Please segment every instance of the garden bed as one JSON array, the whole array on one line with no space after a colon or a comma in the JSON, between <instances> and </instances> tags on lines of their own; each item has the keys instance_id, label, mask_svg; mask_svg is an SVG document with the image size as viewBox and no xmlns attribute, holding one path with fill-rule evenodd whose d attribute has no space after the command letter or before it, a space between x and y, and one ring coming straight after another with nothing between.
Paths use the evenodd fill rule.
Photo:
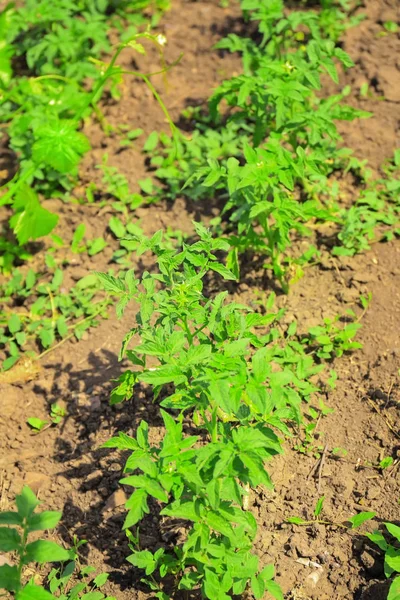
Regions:
<instances>
[{"instance_id":1,"label":"garden bed","mask_svg":"<svg viewBox=\"0 0 400 600\"><path fill-rule=\"evenodd\" d=\"M334 411L320 418L309 445L295 438L285 444L285 453L271 462L270 471L275 487L273 491L252 491L249 507L260 525L255 547L263 564L275 563L278 581L288 600L377 600L388 597L382 558L357 530L349 532L335 525L296 526L285 521L290 516L312 519L316 501L324 495L324 520L341 523L358 511L375 511L382 522L399 520L400 396L400 245L398 240L374 244L370 250L354 257L332 257L325 251L319 264L307 268L303 278L291 288L289 296L278 293L277 306L286 308L284 322L298 321L303 331L352 308L362 324L358 339L364 347L333 362L338 376L336 388L321 398ZM39 373L22 375L17 382L0 384L1 404L0 509L7 509L24 483L30 485L48 509L63 510L63 519L57 535L68 545L73 534L89 542L82 551L90 564L111 574L107 590L119 599L149 597L140 579L141 573L125 562L129 550L122 530L125 496L119 484L125 456L99 447L119 430L133 435L141 418L150 422L152 442L163 436L159 409L143 389L130 403L109 407L110 382L124 370L117 357L123 336L132 324L134 307L128 309L122 320L117 320L111 306L108 319L78 340L68 340L42 358ZM368 0L364 9L366 20L344 34L343 47L357 64L340 81L353 87L349 103L374 113L372 118L339 125L346 146L353 148L358 159L367 159L373 169L392 156L400 137L400 34L380 36L383 21L398 21L397 1ZM223 35L241 27L240 11L211 2L175 2L164 16L158 29L167 36L167 60L174 61L182 51L184 57L168 74L166 88L161 76L154 80L173 119L177 120L185 107L204 104L212 88L241 68L238 57L211 48ZM71 195L82 198L86 184L99 181L100 173L96 167L107 153L109 165L117 167L127 177L132 191L137 190L137 182L149 176L148 162L137 144L122 150L118 136L106 137L95 121L84 126L93 148L80 166L80 186ZM159 106L141 81L127 78L120 102L107 101L101 107L110 125L125 123L149 133L169 129ZM193 233L192 220L208 220L216 214L212 202L188 203L182 198L138 208L135 214L147 236L160 229ZM110 215L107 207L50 200L45 206L60 214L60 228L67 241L78 224L84 222L89 239L104 235ZM259 268L249 265L241 283L229 283L231 298L244 304L254 303L255 293L263 301L272 285ZM182 532L163 530L155 503L141 528L141 545L151 550L174 546ZM75 255L66 275L72 282L92 271L104 271L117 245L108 231L108 248L90 258L85 254ZM50 405L56 402L65 407L68 415L57 425L33 435L25 422L32 416L47 420ZM136 59L141 70L157 69L157 53ZM357 298L371 292L372 300L364 315ZM392 468L380 470L373 467L386 457L395 459ZM139 272L152 266L149 257L133 265ZM347 187L350 200L356 196L356 181L352 179ZM358 94L363 83L370 85L370 97ZM311 475L320 455L325 461ZM128 67L131 60L128 51L123 59Z\"/></svg>"}]
</instances>

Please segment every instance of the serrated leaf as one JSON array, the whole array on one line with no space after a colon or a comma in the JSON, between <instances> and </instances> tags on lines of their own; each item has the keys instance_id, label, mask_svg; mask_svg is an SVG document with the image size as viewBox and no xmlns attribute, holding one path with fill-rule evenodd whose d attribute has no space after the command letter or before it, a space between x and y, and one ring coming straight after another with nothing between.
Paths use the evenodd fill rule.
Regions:
<instances>
[{"instance_id":1,"label":"serrated leaf","mask_svg":"<svg viewBox=\"0 0 400 600\"><path fill-rule=\"evenodd\" d=\"M146 475L131 475L133 476L126 477L121 480L120 479L120 483L141 489L143 489L150 495L163 502L168 502L168 495L158 482L150 477Z\"/></svg>"},{"instance_id":2,"label":"serrated leaf","mask_svg":"<svg viewBox=\"0 0 400 600\"><path fill-rule=\"evenodd\" d=\"M200 518L195 509L195 506L193 502L184 502L180 503L178 502L169 505L162 510L159 514L170 516L181 519L185 519L190 520L196 522L200 520Z\"/></svg>"},{"instance_id":3,"label":"serrated leaf","mask_svg":"<svg viewBox=\"0 0 400 600\"><path fill-rule=\"evenodd\" d=\"M141 489L137 489L131 496L127 502L126 506L129 510L124 522L123 529L126 529L135 525L144 517L144 515L149 513L149 509L147 503L147 498L148 496L145 490Z\"/></svg>"},{"instance_id":4,"label":"serrated leaf","mask_svg":"<svg viewBox=\"0 0 400 600\"><path fill-rule=\"evenodd\" d=\"M34 240L47 235L52 231L57 224L59 217L42 207L35 192L29 186L25 185L18 190L15 196L13 207L15 213L10 220L10 225L13 229L20 245L26 244L29 240Z\"/></svg>"},{"instance_id":5,"label":"serrated leaf","mask_svg":"<svg viewBox=\"0 0 400 600\"><path fill-rule=\"evenodd\" d=\"M235 274L223 265L219 263L215 262L211 262L210 264L209 262L209 267L214 271L221 275L225 280L231 280L235 281L237 279L236 278Z\"/></svg>"},{"instance_id":6,"label":"serrated leaf","mask_svg":"<svg viewBox=\"0 0 400 600\"><path fill-rule=\"evenodd\" d=\"M163 385L169 383L174 383L176 386L186 381L186 376L178 366L173 366L165 365L157 368L152 371L148 371L140 374L139 379L144 382L150 384L154 386Z\"/></svg>"},{"instance_id":7,"label":"serrated leaf","mask_svg":"<svg viewBox=\"0 0 400 600\"><path fill-rule=\"evenodd\" d=\"M46 124L41 126L35 130L35 135L37 139L32 148L32 158L38 164L45 163L61 173L69 173L76 167L84 154L90 150L90 145L88 140L85 135L75 130L77 126L76 122L67 120L52 119Z\"/></svg>"}]
</instances>

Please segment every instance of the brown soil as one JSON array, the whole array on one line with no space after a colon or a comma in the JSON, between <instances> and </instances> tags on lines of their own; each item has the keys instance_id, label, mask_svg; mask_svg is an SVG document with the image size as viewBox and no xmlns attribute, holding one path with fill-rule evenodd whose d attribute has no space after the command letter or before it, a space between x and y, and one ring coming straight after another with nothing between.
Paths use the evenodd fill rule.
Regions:
<instances>
[{"instance_id":1,"label":"brown soil","mask_svg":"<svg viewBox=\"0 0 400 600\"><path fill-rule=\"evenodd\" d=\"M371 251L351 259L323 259L321 266L310 268L288 297L279 296L278 303L287 305L287 322L297 318L303 329L355 306L360 293L371 291L374 299L364 317L360 338L364 348L333 363L338 375L337 388L323 399L335 411L319 421L314 450L303 454L288 444L285 454L271 465L275 492L253 494L252 509L260 525L257 549L263 563L274 562L287 600L378 600L386 598L387 590L381 556L359 535L334 526L295 527L284 522L289 515L311 519L317 498L325 495L324 518L340 523L360 510L375 510L379 521L399 520L399 465L382 473L364 464L376 464L382 457L400 458L399 394L400 340L400 243L375 244ZM107 405L111 379L123 369L116 359L121 341L130 324L130 312L119 322L113 315L78 343L67 342L43 359L40 374L28 384L1 385L0 435L2 452L0 459L0 509L8 508L24 482L37 491L47 509L63 509L63 525L58 531L59 538L70 544L73 533L89 542L84 548L89 563L111 574L108 590L119 599L148 597L137 573L125 561L128 549L120 528L124 517L124 496L118 484L124 459L117 453L98 448L117 430L132 432L143 417L152 424L152 436L161 434L158 411L144 394L118 409ZM381 38L382 22L400 20L398 1L368 0L364 11L366 20L345 35L344 46L357 64L342 80L354 86L351 102L374 113L374 118L341 126L345 144L376 167L395 150L400 128L400 37L394 33ZM173 61L182 51L185 57L168 75L168 89L160 79L157 84L174 119L186 105L201 104L218 82L241 68L237 57L211 51L212 45L235 24L239 11L221 8L216 0L195 3L176 0L160 27L168 36L168 58ZM128 177L133 191L137 189L137 180L147 176L144 159L138 149L120 150L117 136L106 137L95 122L85 126L93 147L82 168L82 186L101 177L95 167L104 155ZM139 80L127 80L121 102L104 105L105 116L111 124L124 123L150 131L168 128L158 106ZM137 216L147 234L169 226L190 232L192 219L204 216L203 206L189 206L180 199L173 204L162 203L137 210ZM62 215L60 230L67 240L79 221L87 223L89 237L103 235L110 215L92 205L70 205L52 201ZM64 403L69 415L60 425L33 436L25 423L29 416L47 419L51 402ZM78 257L69 276L75 280L90 270L105 269L114 247L109 235L110 247L91 259ZM169 540L158 529L156 516L148 517L142 531L142 546L153 548ZM315 450L326 446L329 450L339 446L348 452L343 458L332 459L328 453L319 477L308 477L316 461ZM252 288L242 282L235 292L242 302L249 301L255 292L268 292L268 288L254 275ZM139 67L148 70L157 69L157 57L150 52L148 58L140 58ZM358 88L367 81L375 96L365 99L358 96Z\"/></svg>"}]
</instances>

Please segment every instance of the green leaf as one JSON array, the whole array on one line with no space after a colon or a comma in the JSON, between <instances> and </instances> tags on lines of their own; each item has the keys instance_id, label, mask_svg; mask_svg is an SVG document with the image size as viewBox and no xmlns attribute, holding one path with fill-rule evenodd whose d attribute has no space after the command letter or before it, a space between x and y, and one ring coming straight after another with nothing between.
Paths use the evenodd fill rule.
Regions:
<instances>
[{"instance_id":1,"label":"green leaf","mask_svg":"<svg viewBox=\"0 0 400 600\"><path fill-rule=\"evenodd\" d=\"M400 577L396 577L392 583L390 587L389 592L387 598L387 600L400 600Z\"/></svg>"},{"instance_id":2,"label":"green leaf","mask_svg":"<svg viewBox=\"0 0 400 600\"><path fill-rule=\"evenodd\" d=\"M394 571L400 573L400 549L397 549L392 546L389 546L385 554L385 566L389 567L391 571ZM385 571L386 573L386 568Z\"/></svg>"},{"instance_id":3,"label":"green leaf","mask_svg":"<svg viewBox=\"0 0 400 600\"><path fill-rule=\"evenodd\" d=\"M19 584L19 577L18 570L17 566L11 566L7 564L3 564L5 565L0 566L0 589L5 589L12 592L18 588Z\"/></svg>"},{"instance_id":4,"label":"green leaf","mask_svg":"<svg viewBox=\"0 0 400 600\"><path fill-rule=\"evenodd\" d=\"M157 132L153 131L148 137L142 149L146 152L152 152L157 146L159 137Z\"/></svg>"},{"instance_id":5,"label":"green leaf","mask_svg":"<svg viewBox=\"0 0 400 600\"><path fill-rule=\"evenodd\" d=\"M21 541L20 535L19 535L18 531L12 528L4 527L0 527L0 551L7 552L15 550L19 548Z\"/></svg>"},{"instance_id":6,"label":"green leaf","mask_svg":"<svg viewBox=\"0 0 400 600\"><path fill-rule=\"evenodd\" d=\"M201 519L196 511L194 502L181 502L183 503L177 502L173 503L163 509L160 513L162 515L166 515L174 517L181 519L190 520L196 522Z\"/></svg>"},{"instance_id":7,"label":"green leaf","mask_svg":"<svg viewBox=\"0 0 400 600\"><path fill-rule=\"evenodd\" d=\"M314 512L314 516L317 517L321 514L322 511L325 498L323 495L322 497L318 499Z\"/></svg>"},{"instance_id":8,"label":"green leaf","mask_svg":"<svg viewBox=\"0 0 400 600\"><path fill-rule=\"evenodd\" d=\"M13 229L19 243L22 245L26 243L30 240L35 240L48 234L52 231L57 224L59 217L45 209L41 206L36 194L29 186L25 185L18 190L15 196L13 207L15 213L10 220L10 225Z\"/></svg>"},{"instance_id":9,"label":"green leaf","mask_svg":"<svg viewBox=\"0 0 400 600\"><path fill-rule=\"evenodd\" d=\"M212 529L224 535L229 538L233 535L233 529L231 524L226 519L216 512L210 511L204 518L204 522Z\"/></svg>"},{"instance_id":10,"label":"green leaf","mask_svg":"<svg viewBox=\"0 0 400 600\"><path fill-rule=\"evenodd\" d=\"M129 436L123 432L119 432L118 437L114 437L109 440L103 444L102 444L101 448L114 448L136 450L139 448L138 442L133 438Z\"/></svg>"},{"instance_id":11,"label":"green leaf","mask_svg":"<svg viewBox=\"0 0 400 600\"><path fill-rule=\"evenodd\" d=\"M165 365L166 366L161 366L151 371L147 371L144 373L140 374L139 379L144 382L150 384L154 386L163 385L169 383L174 383L176 386L186 381L186 377L181 368L177 366L173 366Z\"/></svg>"},{"instance_id":12,"label":"green leaf","mask_svg":"<svg viewBox=\"0 0 400 600\"><path fill-rule=\"evenodd\" d=\"M259 576L260 577L253 576L251 579L251 587L254 595L257 600L259 600L263 597L265 589L265 585L263 579Z\"/></svg>"},{"instance_id":13,"label":"green leaf","mask_svg":"<svg viewBox=\"0 0 400 600\"><path fill-rule=\"evenodd\" d=\"M47 424L47 421L44 421L39 418L33 417L27 419L27 424L31 427L38 432L42 430Z\"/></svg>"},{"instance_id":14,"label":"green leaf","mask_svg":"<svg viewBox=\"0 0 400 600\"><path fill-rule=\"evenodd\" d=\"M20 517L25 518L29 518L33 513L35 509L40 503L33 492L28 486L24 486L21 494L16 496L16 503Z\"/></svg>"},{"instance_id":15,"label":"green leaf","mask_svg":"<svg viewBox=\"0 0 400 600\"><path fill-rule=\"evenodd\" d=\"M120 219L114 216L110 218L108 226L116 238L123 238L126 234L126 229L124 225Z\"/></svg>"},{"instance_id":16,"label":"green leaf","mask_svg":"<svg viewBox=\"0 0 400 600\"><path fill-rule=\"evenodd\" d=\"M385 525L390 534L394 537L400 542L400 527L392 523L388 523L388 521Z\"/></svg>"},{"instance_id":17,"label":"green leaf","mask_svg":"<svg viewBox=\"0 0 400 600\"><path fill-rule=\"evenodd\" d=\"M218 379L210 382L210 393L212 398L225 413L229 414L236 413L239 407L238 403L231 399L230 389L230 385L228 381L224 379Z\"/></svg>"},{"instance_id":18,"label":"green leaf","mask_svg":"<svg viewBox=\"0 0 400 600\"><path fill-rule=\"evenodd\" d=\"M52 529L56 527L62 517L62 513L57 511L46 511L39 513L35 514L29 519L28 523L28 527L29 531L34 531Z\"/></svg>"},{"instance_id":19,"label":"green leaf","mask_svg":"<svg viewBox=\"0 0 400 600\"><path fill-rule=\"evenodd\" d=\"M100 588L101 587L105 584L109 577L109 573L102 573L100 574L94 578L93 582L96 586Z\"/></svg>"},{"instance_id":20,"label":"green leaf","mask_svg":"<svg viewBox=\"0 0 400 600\"><path fill-rule=\"evenodd\" d=\"M221 588L220 580L218 576L211 570L206 568L205 571L204 589L205 595L209 600L217 600L220 598Z\"/></svg>"},{"instance_id":21,"label":"green leaf","mask_svg":"<svg viewBox=\"0 0 400 600\"><path fill-rule=\"evenodd\" d=\"M236 281L237 278L233 272L228 269L223 265L219 263L214 262L210 262L212 263L209 263L209 267L214 271L221 275L225 280L231 280Z\"/></svg>"},{"instance_id":22,"label":"green leaf","mask_svg":"<svg viewBox=\"0 0 400 600\"><path fill-rule=\"evenodd\" d=\"M18 592L16 596L16 600L55 600L55 597L41 586L34 585L33 583L28 583L23 589Z\"/></svg>"},{"instance_id":23,"label":"green leaf","mask_svg":"<svg viewBox=\"0 0 400 600\"><path fill-rule=\"evenodd\" d=\"M22 519L18 513L17 512L9 511L3 511L5 512L0 512L0 524L3 525L21 525L22 523Z\"/></svg>"},{"instance_id":24,"label":"green leaf","mask_svg":"<svg viewBox=\"0 0 400 600\"><path fill-rule=\"evenodd\" d=\"M44 540L38 540L27 545L26 550L26 558L27 562L33 561L42 564L48 562L59 562L68 560L70 557L70 553L55 542Z\"/></svg>"},{"instance_id":25,"label":"green leaf","mask_svg":"<svg viewBox=\"0 0 400 600\"><path fill-rule=\"evenodd\" d=\"M293 524L300 525L307 523L307 521L299 517L290 517L286 519L286 522L289 523Z\"/></svg>"},{"instance_id":26,"label":"green leaf","mask_svg":"<svg viewBox=\"0 0 400 600\"><path fill-rule=\"evenodd\" d=\"M268 565L261 571L260 576L264 581L265 582L270 580L274 578L275 576L275 570L274 565L270 564L271 565Z\"/></svg>"},{"instance_id":27,"label":"green leaf","mask_svg":"<svg viewBox=\"0 0 400 600\"><path fill-rule=\"evenodd\" d=\"M80 223L74 232L71 244L71 249L72 251L77 253L82 251L86 248L85 247L84 245L80 246L80 243L83 239L85 235L86 230L86 226L84 223Z\"/></svg>"},{"instance_id":28,"label":"green leaf","mask_svg":"<svg viewBox=\"0 0 400 600\"><path fill-rule=\"evenodd\" d=\"M114 293L120 295L121 293L125 293L125 285L123 281L112 276L104 273L96 272L96 276L99 278L102 283L105 290L106 291Z\"/></svg>"},{"instance_id":29,"label":"green leaf","mask_svg":"<svg viewBox=\"0 0 400 600\"><path fill-rule=\"evenodd\" d=\"M77 166L83 154L90 150L90 145L88 140L84 134L76 131L77 123L73 121L65 120L60 120L56 118L51 120L46 124L36 129L35 134L38 139L34 144L32 148L32 158L37 164L44 163L49 166L62 173L69 173Z\"/></svg>"},{"instance_id":30,"label":"green leaf","mask_svg":"<svg viewBox=\"0 0 400 600\"><path fill-rule=\"evenodd\" d=\"M14 334L21 330L21 322L19 316L16 314L12 314L9 318L7 322L8 330L9 328L10 333Z\"/></svg>"},{"instance_id":31,"label":"green leaf","mask_svg":"<svg viewBox=\"0 0 400 600\"><path fill-rule=\"evenodd\" d=\"M197 364L202 362L211 356L212 347L211 344L202 344L197 346L191 346L188 351L186 355L184 360L185 364Z\"/></svg>"},{"instance_id":32,"label":"green leaf","mask_svg":"<svg viewBox=\"0 0 400 600\"><path fill-rule=\"evenodd\" d=\"M351 523L352 527L350 528L354 529L358 527L368 520L369 520L375 517L376 513L374 512L361 512L356 515L346 520Z\"/></svg>"},{"instance_id":33,"label":"green leaf","mask_svg":"<svg viewBox=\"0 0 400 600\"><path fill-rule=\"evenodd\" d=\"M386 551L388 547L388 544L385 539L382 533L378 531L376 531L371 534L367 533L365 534L368 539L377 545L378 545L381 550Z\"/></svg>"},{"instance_id":34,"label":"green leaf","mask_svg":"<svg viewBox=\"0 0 400 600\"><path fill-rule=\"evenodd\" d=\"M157 563L154 558L153 554L149 551L136 551L135 553L127 557L128 562L141 569L145 569L146 575L151 575L154 571L156 567Z\"/></svg>"},{"instance_id":35,"label":"green leaf","mask_svg":"<svg viewBox=\"0 0 400 600\"><path fill-rule=\"evenodd\" d=\"M272 595L275 600L284 600L284 596L281 588L276 582L271 580L272 581L266 581L265 583L265 587L268 592Z\"/></svg>"},{"instance_id":36,"label":"green leaf","mask_svg":"<svg viewBox=\"0 0 400 600\"><path fill-rule=\"evenodd\" d=\"M88 252L89 256L93 256L97 254L103 250L107 247L107 244L103 237L99 237L89 242L88 241L89 250Z\"/></svg>"},{"instance_id":37,"label":"green leaf","mask_svg":"<svg viewBox=\"0 0 400 600\"><path fill-rule=\"evenodd\" d=\"M168 502L168 495L158 482L154 479L146 475L133 475L120 480L120 483L141 489L143 489L150 495L154 497L163 502Z\"/></svg>"},{"instance_id":38,"label":"green leaf","mask_svg":"<svg viewBox=\"0 0 400 600\"><path fill-rule=\"evenodd\" d=\"M131 496L127 502L126 506L129 510L122 529L126 529L135 525L144 517L144 515L149 513L149 509L147 503L147 499L148 495L144 489L137 489Z\"/></svg>"},{"instance_id":39,"label":"green leaf","mask_svg":"<svg viewBox=\"0 0 400 600\"><path fill-rule=\"evenodd\" d=\"M249 472L249 476L253 485L264 485L269 489L273 489L273 485L271 481L270 477L263 466L262 461L256 455L252 455L249 453L241 452L239 456L242 461L247 468Z\"/></svg>"}]
</instances>

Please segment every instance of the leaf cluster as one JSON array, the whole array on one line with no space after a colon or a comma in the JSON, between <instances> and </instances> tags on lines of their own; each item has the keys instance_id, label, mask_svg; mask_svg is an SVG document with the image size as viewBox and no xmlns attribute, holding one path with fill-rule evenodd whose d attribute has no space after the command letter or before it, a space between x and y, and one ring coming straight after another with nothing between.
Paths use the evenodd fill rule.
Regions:
<instances>
[{"instance_id":1,"label":"leaf cluster","mask_svg":"<svg viewBox=\"0 0 400 600\"><path fill-rule=\"evenodd\" d=\"M95 275L89 275L83 278L67 292L63 288L64 272L57 267L50 278L31 269L24 276L20 270L14 270L9 280L0 286L0 296L2 307L0 311L0 341L6 356L1 367L6 370L12 367L24 353L34 354L34 348L48 349L58 341L70 336L80 339L85 331L96 323L96 319L101 314L105 315L109 301L99 294L101 287ZM18 311L13 308L17 298L19 306Z\"/></svg>"}]
</instances>

